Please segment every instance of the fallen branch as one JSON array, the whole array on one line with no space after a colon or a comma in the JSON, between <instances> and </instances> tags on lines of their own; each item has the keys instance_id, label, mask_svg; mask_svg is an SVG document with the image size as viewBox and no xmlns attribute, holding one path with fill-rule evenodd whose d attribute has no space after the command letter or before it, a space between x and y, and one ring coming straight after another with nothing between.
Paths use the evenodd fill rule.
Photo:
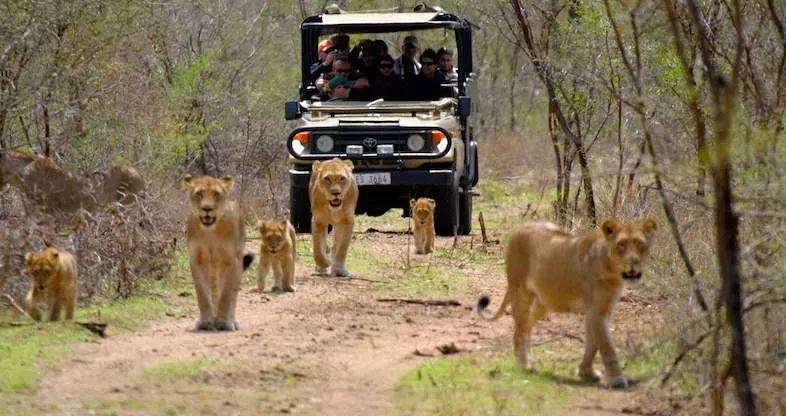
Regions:
<instances>
[{"instance_id":1,"label":"fallen branch","mask_svg":"<svg viewBox=\"0 0 786 416\"><path fill-rule=\"evenodd\" d=\"M103 338L107 337L105 332L107 327L107 323L84 322L75 322L76 324L81 326L98 335Z\"/></svg>"},{"instance_id":2,"label":"fallen branch","mask_svg":"<svg viewBox=\"0 0 786 416\"><path fill-rule=\"evenodd\" d=\"M686 346L676 357L671 365L661 379L661 386L665 385L665 384L670 378L673 374L674 371L682 360L686 357L688 353L694 350L700 346L706 338L710 335L710 331L707 331L699 336L696 341Z\"/></svg>"},{"instance_id":3,"label":"fallen branch","mask_svg":"<svg viewBox=\"0 0 786 416\"><path fill-rule=\"evenodd\" d=\"M19 306L9 294L4 293L3 295L8 302L10 306L26 317L32 320L34 319L24 310L24 309Z\"/></svg>"},{"instance_id":4,"label":"fallen branch","mask_svg":"<svg viewBox=\"0 0 786 416\"><path fill-rule=\"evenodd\" d=\"M379 302L391 302L402 303L417 304L429 306L461 306L461 303L455 300L430 300L412 299L390 298L380 298L376 300Z\"/></svg>"}]
</instances>

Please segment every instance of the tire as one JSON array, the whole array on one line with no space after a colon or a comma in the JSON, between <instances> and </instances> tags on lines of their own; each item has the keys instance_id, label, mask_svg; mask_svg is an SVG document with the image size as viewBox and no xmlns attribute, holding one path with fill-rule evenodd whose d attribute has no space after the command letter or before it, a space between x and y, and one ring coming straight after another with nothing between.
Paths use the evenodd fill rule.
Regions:
<instances>
[{"instance_id":1,"label":"tire","mask_svg":"<svg viewBox=\"0 0 786 416\"><path fill-rule=\"evenodd\" d=\"M307 188L290 187L290 221L293 225L297 233L311 233L311 210L309 197Z\"/></svg>"},{"instance_id":2,"label":"tire","mask_svg":"<svg viewBox=\"0 0 786 416\"><path fill-rule=\"evenodd\" d=\"M458 234L463 236L471 234L472 229L472 218L473 204L471 191L467 190L459 194L459 209L458 230Z\"/></svg>"},{"instance_id":3,"label":"tire","mask_svg":"<svg viewBox=\"0 0 786 416\"><path fill-rule=\"evenodd\" d=\"M435 224L435 231L438 236L452 236L458 231L459 223L459 191L458 184L454 182L453 186L438 188L434 198L436 201Z\"/></svg>"}]
</instances>

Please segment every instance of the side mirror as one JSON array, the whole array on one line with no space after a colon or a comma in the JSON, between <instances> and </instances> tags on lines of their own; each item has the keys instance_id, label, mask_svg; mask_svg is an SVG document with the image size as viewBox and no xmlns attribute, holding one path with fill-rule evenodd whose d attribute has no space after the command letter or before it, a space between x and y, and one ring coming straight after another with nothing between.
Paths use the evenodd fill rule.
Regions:
<instances>
[{"instance_id":1,"label":"side mirror","mask_svg":"<svg viewBox=\"0 0 786 416\"><path fill-rule=\"evenodd\" d=\"M297 101L287 101L285 104L285 120L292 120L299 119L302 115L300 105Z\"/></svg>"},{"instance_id":2,"label":"side mirror","mask_svg":"<svg viewBox=\"0 0 786 416\"><path fill-rule=\"evenodd\" d=\"M459 96L458 99L458 113L461 118L465 118L469 116L471 112L471 98L468 96Z\"/></svg>"}]
</instances>

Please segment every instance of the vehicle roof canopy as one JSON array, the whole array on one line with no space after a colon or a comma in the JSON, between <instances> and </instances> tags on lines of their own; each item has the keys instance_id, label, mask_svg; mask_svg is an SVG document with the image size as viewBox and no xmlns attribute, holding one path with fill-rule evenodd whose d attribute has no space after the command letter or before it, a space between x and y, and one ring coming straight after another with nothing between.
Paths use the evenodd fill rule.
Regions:
<instances>
[{"instance_id":1,"label":"vehicle roof canopy","mask_svg":"<svg viewBox=\"0 0 786 416\"><path fill-rule=\"evenodd\" d=\"M324 14L306 18L302 25L302 29L317 29L321 35L340 33L380 33L441 28L450 29L460 29L469 27L470 23L465 19L452 14L441 12L412 12L408 13L354 13Z\"/></svg>"}]
</instances>

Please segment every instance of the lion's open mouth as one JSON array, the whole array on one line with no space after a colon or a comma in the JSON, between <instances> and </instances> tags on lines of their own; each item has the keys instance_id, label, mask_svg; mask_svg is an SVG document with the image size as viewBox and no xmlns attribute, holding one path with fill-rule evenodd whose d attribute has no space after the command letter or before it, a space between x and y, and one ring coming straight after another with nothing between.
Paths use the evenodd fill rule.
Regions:
<instances>
[{"instance_id":1,"label":"lion's open mouth","mask_svg":"<svg viewBox=\"0 0 786 416\"><path fill-rule=\"evenodd\" d=\"M202 215L201 217L200 215L200 220L201 224L205 226L210 226L216 223L216 217L209 215Z\"/></svg>"},{"instance_id":2,"label":"lion's open mouth","mask_svg":"<svg viewBox=\"0 0 786 416\"><path fill-rule=\"evenodd\" d=\"M342 204L342 199L337 197L332 199L329 202L330 206L336 208L340 207Z\"/></svg>"},{"instance_id":3,"label":"lion's open mouth","mask_svg":"<svg viewBox=\"0 0 786 416\"><path fill-rule=\"evenodd\" d=\"M632 271L623 272L621 277L625 280L629 280L633 281L634 280L638 280L641 278L642 274L643 273L639 272L631 270Z\"/></svg>"}]
</instances>

